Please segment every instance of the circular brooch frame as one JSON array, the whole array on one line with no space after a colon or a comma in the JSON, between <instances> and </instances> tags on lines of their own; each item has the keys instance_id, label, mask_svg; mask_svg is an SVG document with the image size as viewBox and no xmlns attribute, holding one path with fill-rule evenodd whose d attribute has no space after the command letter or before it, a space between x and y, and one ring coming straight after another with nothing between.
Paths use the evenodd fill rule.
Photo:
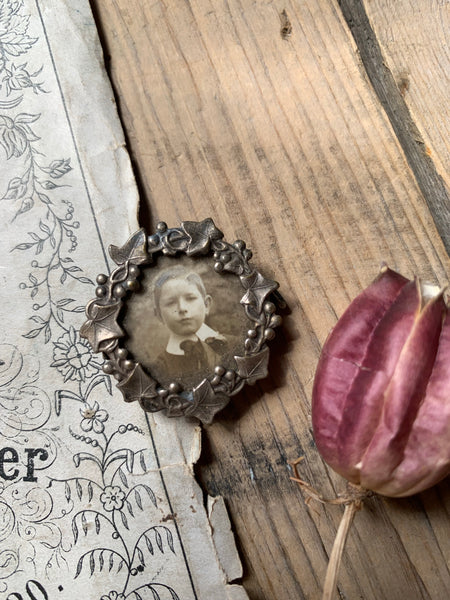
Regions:
<instances>
[{"instance_id":1,"label":"circular brooch frame","mask_svg":"<svg viewBox=\"0 0 450 600\"><path fill-rule=\"evenodd\" d=\"M104 372L115 377L126 402L138 401L144 410L150 412L165 411L168 416L196 417L204 423L210 424L213 418L245 384L252 384L267 375L269 352L267 342L275 336L274 328L280 325L281 317L276 314L277 305L284 305L277 291L278 283L264 277L249 263L252 254L243 241L238 240L231 244L223 240L223 233L218 230L210 218L200 222L184 221L179 228L168 228L165 223L158 223L156 233L148 237L143 229L135 232L122 247L111 245L109 249L110 256L118 266L110 275L102 274L97 276L96 298L90 301L86 308L87 321L81 326L80 335L88 340L94 352L101 352L105 355ZM242 333L242 353L232 357L233 365L226 367L219 363L192 389L178 380L163 386L140 362L136 362L124 344L126 333L120 324L120 314L128 296L140 288L139 280L143 268L155 268L158 255L174 257L175 262L178 256L201 257L212 255L211 263L216 274L229 273L238 276L243 293L240 302L250 323L248 330Z\"/></svg>"}]
</instances>

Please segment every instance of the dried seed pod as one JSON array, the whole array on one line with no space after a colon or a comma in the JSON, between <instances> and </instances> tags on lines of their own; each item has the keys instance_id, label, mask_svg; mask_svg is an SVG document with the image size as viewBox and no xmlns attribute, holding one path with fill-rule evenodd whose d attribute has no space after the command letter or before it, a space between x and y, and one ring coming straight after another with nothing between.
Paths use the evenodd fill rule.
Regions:
<instances>
[{"instance_id":1,"label":"dried seed pod","mask_svg":"<svg viewBox=\"0 0 450 600\"><path fill-rule=\"evenodd\" d=\"M349 482L346 495L330 501L323 499L319 493L301 479L297 469L298 460L292 464L296 481L307 495L325 503L344 504L345 508L330 556L321 600L331 600L335 593L338 571L345 543L355 512L361 508L364 497L374 492L391 497L408 496L429 488L450 474L450 311L439 288L421 283L418 279L411 281L384 266L376 280L353 301L330 334L324 345L315 376L312 403L313 430L317 448L326 462Z\"/></svg>"},{"instance_id":2,"label":"dried seed pod","mask_svg":"<svg viewBox=\"0 0 450 600\"><path fill-rule=\"evenodd\" d=\"M312 405L312 415L314 435L319 452L332 468L352 483L387 496L397 497L411 495L432 486L450 473L450 312L444 300L442 290L422 283L418 280L411 281L384 267L377 279L352 302L329 336L324 346L315 377Z\"/></svg>"}]
</instances>

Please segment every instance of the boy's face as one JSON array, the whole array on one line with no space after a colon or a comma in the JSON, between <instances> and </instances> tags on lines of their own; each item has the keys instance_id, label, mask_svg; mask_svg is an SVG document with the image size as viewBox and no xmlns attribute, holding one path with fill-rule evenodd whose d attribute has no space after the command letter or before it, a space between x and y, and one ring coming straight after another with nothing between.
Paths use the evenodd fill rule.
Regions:
<instances>
[{"instance_id":1,"label":"boy's face","mask_svg":"<svg viewBox=\"0 0 450 600\"><path fill-rule=\"evenodd\" d=\"M184 279L170 279L162 286L160 297L159 306L161 317L165 325L174 333L180 336L188 336L196 333L203 323L209 311L209 307L211 299L209 296L203 297L196 285Z\"/></svg>"}]
</instances>

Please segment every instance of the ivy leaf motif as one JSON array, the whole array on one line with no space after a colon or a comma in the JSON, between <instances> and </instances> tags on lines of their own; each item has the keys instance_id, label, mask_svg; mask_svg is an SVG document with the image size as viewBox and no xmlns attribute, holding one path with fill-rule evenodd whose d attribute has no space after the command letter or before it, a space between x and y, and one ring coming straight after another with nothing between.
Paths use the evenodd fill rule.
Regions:
<instances>
[{"instance_id":1,"label":"ivy leaf motif","mask_svg":"<svg viewBox=\"0 0 450 600\"><path fill-rule=\"evenodd\" d=\"M224 265L224 270L241 276L244 271L244 261L241 255L237 251L236 253L231 254L231 258Z\"/></svg>"},{"instance_id":2,"label":"ivy leaf motif","mask_svg":"<svg viewBox=\"0 0 450 600\"><path fill-rule=\"evenodd\" d=\"M264 302L269 295L278 288L278 284L275 281L264 278L258 271L253 271L251 274L239 277L243 286L247 291L240 302L241 304L255 307L259 313L261 313Z\"/></svg>"},{"instance_id":3,"label":"ivy leaf motif","mask_svg":"<svg viewBox=\"0 0 450 600\"><path fill-rule=\"evenodd\" d=\"M210 382L205 378L193 391L193 404L185 412L185 416L195 416L205 424L210 424L212 421L216 413L220 411L229 401L229 397L223 394L216 394Z\"/></svg>"},{"instance_id":4,"label":"ivy leaf motif","mask_svg":"<svg viewBox=\"0 0 450 600\"><path fill-rule=\"evenodd\" d=\"M126 402L132 402L137 400L144 403L147 407L148 402L147 401L157 397L158 395L156 391L157 382L144 371L138 362L129 376L126 380L120 382L117 386L121 391ZM155 410L159 410L163 407L155 408Z\"/></svg>"},{"instance_id":5,"label":"ivy leaf motif","mask_svg":"<svg viewBox=\"0 0 450 600\"><path fill-rule=\"evenodd\" d=\"M267 347L260 352L254 355L244 357L234 356L238 367L237 370L238 375L244 379L250 385L256 382L258 379L266 377L268 372L269 348Z\"/></svg>"},{"instance_id":6,"label":"ivy leaf motif","mask_svg":"<svg viewBox=\"0 0 450 600\"><path fill-rule=\"evenodd\" d=\"M90 306L88 315L92 318L83 324L80 330L80 336L87 339L91 346L94 352L99 352L99 345L103 342L122 337L125 334L118 324L117 319L121 306L122 302L118 302L110 305L101 305L94 303Z\"/></svg>"},{"instance_id":7,"label":"ivy leaf motif","mask_svg":"<svg viewBox=\"0 0 450 600\"><path fill-rule=\"evenodd\" d=\"M190 401L176 394L173 394L164 400L164 405L166 409L166 413L168 417L177 417L185 415L185 411L190 408Z\"/></svg>"},{"instance_id":8,"label":"ivy leaf motif","mask_svg":"<svg viewBox=\"0 0 450 600\"><path fill-rule=\"evenodd\" d=\"M208 218L200 222L186 221L182 223L182 227L190 239L186 252L188 256L196 254L206 254L209 250L210 244L212 240L217 240L223 238L223 233L215 227L213 220Z\"/></svg>"},{"instance_id":9,"label":"ivy leaf motif","mask_svg":"<svg viewBox=\"0 0 450 600\"><path fill-rule=\"evenodd\" d=\"M150 256L147 252L147 237L144 229L142 228L133 234L124 245L120 247L113 245L109 245L109 254L116 264L121 265L128 261L134 264L138 265L146 263L151 260Z\"/></svg>"}]
</instances>

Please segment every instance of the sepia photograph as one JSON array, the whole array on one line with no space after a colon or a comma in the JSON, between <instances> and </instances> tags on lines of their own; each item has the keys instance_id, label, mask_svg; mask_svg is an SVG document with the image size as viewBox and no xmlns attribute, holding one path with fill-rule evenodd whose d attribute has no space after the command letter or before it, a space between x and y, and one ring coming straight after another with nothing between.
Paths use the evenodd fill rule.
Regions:
<instances>
[{"instance_id":1,"label":"sepia photograph","mask_svg":"<svg viewBox=\"0 0 450 600\"><path fill-rule=\"evenodd\" d=\"M245 337L250 323L240 302L244 292L238 277L229 273L219 274L214 271L212 257L193 258L183 257L160 257L154 267L144 269L141 279L141 289L130 297L127 303L123 324L127 336L125 345L135 359L163 386L176 382L187 388L195 386L206 377L213 374L215 367L235 368L234 356L243 354Z\"/></svg>"}]
</instances>

